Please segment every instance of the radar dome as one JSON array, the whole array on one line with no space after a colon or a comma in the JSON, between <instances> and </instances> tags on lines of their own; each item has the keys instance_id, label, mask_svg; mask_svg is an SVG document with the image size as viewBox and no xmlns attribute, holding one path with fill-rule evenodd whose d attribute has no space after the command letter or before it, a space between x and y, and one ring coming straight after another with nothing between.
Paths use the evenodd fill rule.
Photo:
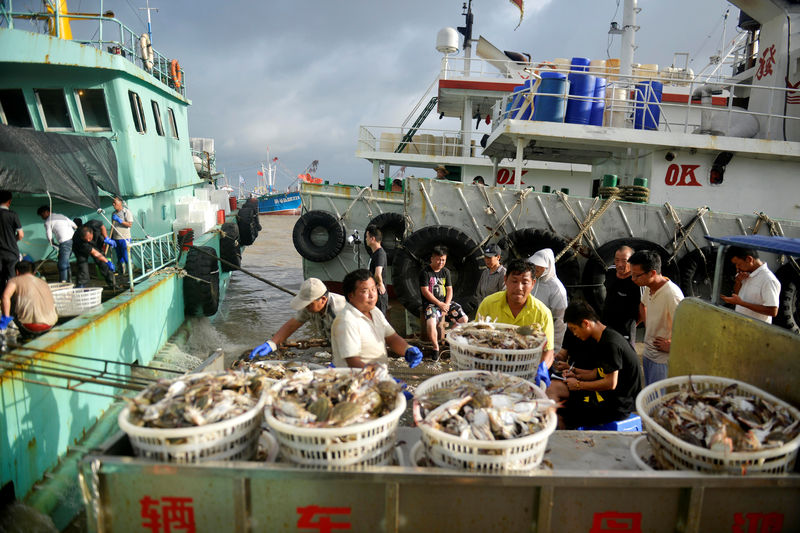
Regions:
<instances>
[{"instance_id":1,"label":"radar dome","mask_svg":"<svg viewBox=\"0 0 800 533\"><path fill-rule=\"evenodd\" d=\"M459 46L458 47L459 39L456 29L449 27L445 27L438 32L436 42L436 50L444 54L457 53Z\"/></svg>"}]
</instances>

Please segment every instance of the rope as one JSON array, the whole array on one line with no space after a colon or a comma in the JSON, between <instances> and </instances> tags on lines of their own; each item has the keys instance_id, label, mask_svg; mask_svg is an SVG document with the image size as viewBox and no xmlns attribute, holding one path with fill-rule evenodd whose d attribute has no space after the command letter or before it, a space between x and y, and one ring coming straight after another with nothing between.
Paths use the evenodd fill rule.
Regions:
<instances>
[{"instance_id":1,"label":"rope","mask_svg":"<svg viewBox=\"0 0 800 533\"><path fill-rule=\"evenodd\" d=\"M590 215L586 222L582 226L580 231L555 257L556 262L575 244L581 240L585 234L595 222L597 222L620 195L616 193L608 197L603 204L594 214Z\"/></svg>"},{"instance_id":2,"label":"rope","mask_svg":"<svg viewBox=\"0 0 800 533\"><path fill-rule=\"evenodd\" d=\"M574 221L580 229L583 229L584 225L588 220L588 215L586 220L583 221L579 218L571 205L568 201L568 196L564 193L560 191L556 191L556 195L562 202ZM596 239L592 239L591 236L587 238L588 246L592 253L599 258L600 257L596 250L595 246L597 243ZM589 211L590 215L595 204L593 202L593 206Z\"/></svg>"},{"instance_id":3,"label":"rope","mask_svg":"<svg viewBox=\"0 0 800 533\"><path fill-rule=\"evenodd\" d=\"M517 193L517 201L501 218L496 225L488 234L474 249L469 252L468 256L470 256L474 253L482 248L497 231L501 228L517 207L519 207L528 195L533 190L532 188L528 188Z\"/></svg>"},{"instance_id":4,"label":"rope","mask_svg":"<svg viewBox=\"0 0 800 533\"><path fill-rule=\"evenodd\" d=\"M364 193L372 189L368 187L363 187L359 192L348 207L340 217L339 220L342 221L346 218L349 213L359 199ZM371 218L371 211L369 208L369 204L367 203L368 213Z\"/></svg>"},{"instance_id":5,"label":"rope","mask_svg":"<svg viewBox=\"0 0 800 533\"><path fill-rule=\"evenodd\" d=\"M696 214L689 224L684 228L676 211L667 201L664 205L673 220L675 224L675 233L673 236L673 252L668 262L674 261L680 250L688 239L698 250L704 262L705 258L698 244L691 235L695 226L710 209L706 206L698 208ZM678 237L680 234L680 240Z\"/></svg>"}]
</instances>

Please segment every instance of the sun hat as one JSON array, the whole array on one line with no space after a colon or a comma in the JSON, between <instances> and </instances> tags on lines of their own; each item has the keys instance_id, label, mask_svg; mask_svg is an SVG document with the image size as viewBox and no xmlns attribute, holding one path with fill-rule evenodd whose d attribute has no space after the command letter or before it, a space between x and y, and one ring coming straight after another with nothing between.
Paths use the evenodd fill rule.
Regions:
<instances>
[{"instance_id":1,"label":"sun hat","mask_svg":"<svg viewBox=\"0 0 800 533\"><path fill-rule=\"evenodd\" d=\"M327 288L322 281L316 278L311 278L304 280L298 293L292 300L290 305L293 310L299 311L307 306L314 301L325 295L328 291Z\"/></svg>"}]
</instances>

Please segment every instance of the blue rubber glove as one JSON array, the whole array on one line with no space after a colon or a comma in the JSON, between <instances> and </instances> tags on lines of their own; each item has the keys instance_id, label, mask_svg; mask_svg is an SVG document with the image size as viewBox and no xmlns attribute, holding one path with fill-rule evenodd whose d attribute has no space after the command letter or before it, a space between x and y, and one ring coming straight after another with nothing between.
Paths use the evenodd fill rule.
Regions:
<instances>
[{"instance_id":1,"label":"blue rubber glove","mask_svg":"<svg viewBox=\"0 0 800 533\"><path fill-rule=\"evenodd\" d=\"M117 214L113 214L112 216L112 220L122 225L123 221Z\"/></svg>"},{"instance_id":2,"label":"blue rubber glove","mask_svg":"<svg viewBox=\"0 0 800 533\"><path fill-rule=\"evenodd\" d=\"M550 380L549 369L545 362L541 362L537 370L537 375L535 378L535 383L538 387L543 381L546 387L550 386L551 381Z\"/></svg>"},{"instance_id":3,"label":"blue rubber glove","mask_svg":"<svg viewBox=\"0 0 800 533\"><path fill-rule=\"evenodd\" d=\"M414 397L414 396L411 392L407 390L407 383L406 383L398 378L393 377L394 381L401 386L401 391L407 401L411 401Z\"/></svg>"},{"instance_id":4,"label":"blue rubber glove","mask_svg":"<svg viewBox=\"0 0 800 533\"><path fill-rule=\"evenodd\" d=\"M260 345L253 350L250 355L250 360L260 356L265 356L277 349L276 345L273 341L269 340L264 343Z\"/></svg>"},{"instance_id":5,"label":"blue rubber glove","mask_svg":"<svg viewBox=\"0 0 800 533\"><path fill-rule=\"evenodd\" d=\"M2 316L2 318L0 318L0 330L5 330L13 320L15 318L12 316Z\"/></svg>"},{"instance_id":6,"label":"blue rubber glove","mask_svg":"<svg viewBox=\"0 0 800 533\"><path fill-rule=\"evenodd\" d=\"M110 260L109 259L106 263L108 267L111 272L115 272L115 267L112 261Z\"/></svg>"},{"instance_id":7,"label":"blue rubber glove","mask_svg":"<svg viewBox=\"0 0 800 533\"><path fill-rule=\"evenodd\" d=\"M423 359L423 355L419 348L415 346L410 346L406 351L404 357L408 364L409 368L413 368L419 365Z\"/></svg>"},{"instance_id":8,"label":"blue rubber glove","mask_svg":"<svg viewBox=\"0 0 800 533\"><path fill-rule=\"evenodd\" d=\"M115 241L107 237L105 237L103 242L108 245L112 248L116 248L117 244Z\"/></svg>"}]
</instances>

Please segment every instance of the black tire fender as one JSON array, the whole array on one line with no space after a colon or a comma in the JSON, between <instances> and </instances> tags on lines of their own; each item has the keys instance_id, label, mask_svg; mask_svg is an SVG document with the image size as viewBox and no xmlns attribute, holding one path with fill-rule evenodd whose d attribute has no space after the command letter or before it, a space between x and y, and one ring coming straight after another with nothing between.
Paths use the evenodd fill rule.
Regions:
<instances>
[{"instance_id":1,"label":"black tire fender","mask_svg":"<svg viewBox=\"0 0 800 533\"><path fill-rule=\"evenodd\" d=\"M522 259L526 259L538 251L547 248L553 249L554 254L559 254L570 242L551 231L532 228L524 228L510 233L497 243L504 250L508 250L507 258L518 257ZM581 281L581 272L577 254L570 248L556 263L556 269L557 277L565 287L568 293L568 297L572 296Z\"/></svg>"},{"instance_id":2,"label":"black tire fender","mask_svg":"<svg viewBox=\"0 0 800 533\"><path fill-rule=\"evenodd\" d=\"M779 268L775 274L781 284L778 313L774 320L775 324L783 327L797 334L800 334L800 276L791 264L785 264Z\"/></svg>"},{"instance_id":3,"label":"black tire fender","mask_svg":"<svg viewBox=\"0 0 800 533\"><path fill-rule=\"evenodd\" d=\"M341 222L333 215L327 212L319 210L313 210L306 213L299 218L294 227L292 236L294 245L299 254L310 261L317 262L324 262L335 258L343 249L345 242L345 229Z\"/></svg>"},{"instance_id":4,"label":"black tire fender","mask_svg":"<svg viewBox=\"0 0 800 533\"><path fill-rule=\"evenodd\" d=\"M598 313L602 313L603 305L605 298L605 289L604 284L606 271L613 263L615 251L622 246L630 246L634 251L645 250L653 250L658 252L662 260L662 274L674 282L680 282L679 268L676 261L668 262L670 255L663 246L648 240L637 238L621 238L609 241L596 249L602 261L595 256L590 257L584 266L582 275L583 293L584 298Z\"/></svg>"},{"instance_id":5,"label":"black tire fender","mask_svg":"<svg viewBox=\"0 0 800 533\"><path fill-rule=\"evenodd\" d=\"M445 245L448 249L447 267L451 272L453 279L454 295L453 300L461 305L466 313L470 314L476 309L478 304L475 293L480 277L479 266L483 264L482 255L474 240L458 228L447 226L434 225L424 227L408 236L395 255L393 267L393 286L398 299L411 314L419 316L423 304L419 283L419 275L425 266L429 264L432 249L437 245Z\"/></svg>"},{"instance_id":6,"label":"black tire fender","mask_svg":"<svg viewBox=\"0 0 800 533\"><path fill-rule=\"evenodd\" d=\"M678 262L681 277L679 285L685 297L696 297L708 300L712 299L713 280L717 258L717 249L710 246L699 249L695 249L685 255ZM736 270L730 259L724 256L721 293L729 296L732 292Z\"/></svg>"},{"instance_id":7,"label":"black tire fender","mask_svg":"<svg viewBox=\"0 0 800 533\"><path fill-rule=\"evenodd\" d=\"M239 242L239 235L238 224L231 222L226 222L221 227L222 235L220 241L220 258L238 267L241 266L241 250ZM228 272L235 269L222 262L220 267L223 272Z\"/></svg>"},{"instance_id":8,"label":"black tire fender","mask_svg":"<svg viewBox=\"0 0 800 533\"><path fill-rule=\"evenodd\" d=\"M259 203L258 199L254 198L250 198L245 201L244 207L250 208L255 212L254 223L254 229L257 238L258 233L263 229L260 223L259 212Z\"/></svg>"},{"instance_id":9,"label":"black tire fender","mask_svg":"<svg viewBox=\"0 0 800 533\"><path fill-rule=\"evenodd\" d=\"M217 312L219 304L219 264L216 258L216 251L213 247L204 246L195 248L189 250L184 268L187 275L183 280L185 312L186 316L213 316ZM208 255L199 250L210 252L213 256Z\"/></svg>"},{"instance_id":10,"label":"black tire fender","mask_svg":"<svg viewBox=\"0 0 800 533\"><path fill-rule=\"evenodd\" d=\"M401 213L387 212L376 216L369 222L368 226L375 225L382 233L382 239L381 246L385 250L387 257L387 264L392 265L399 244L403 243L403 237L405 230L405 219ZM364 244L370 254L371 252L366 244L366 238ZM366 228L363 236L366 236Z\"/></svg>"},{"instance_id":11,"label":"black tire fender","mask_svg":"<svg viewBox=\"0 0 800 533\"><path fill-rule=\"evenodd\" d=\"M256 227L256 221L258 217L257 211L249 207L245 206L245 207L240 208L237 214L237 222L239 233L239 240L242 245L248 246L253 244L258 234Z\"/></svg>"}]
</instances>

